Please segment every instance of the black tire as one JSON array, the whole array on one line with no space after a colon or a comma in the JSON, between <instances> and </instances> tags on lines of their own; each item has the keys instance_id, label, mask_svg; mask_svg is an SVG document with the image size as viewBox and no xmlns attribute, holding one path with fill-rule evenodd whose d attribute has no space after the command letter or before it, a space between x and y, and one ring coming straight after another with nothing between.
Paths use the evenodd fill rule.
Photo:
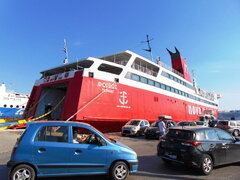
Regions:
<instances>
[{"instance_id":1,"label":"black tire","mask_svg":"<svg viewBox=\"0 0 240 180\"><path fill-rule=\"evenodd\" d=\"M110 179L115 180L122 180L126 179L129 174L129 169L126 163L122 161L118 161L116 162L111 166L109 174L110 178Z\"/></svg>"},{"instance_id":2,"label":"black tire","mask_svg":"<svg viewBox=\"0 0 240 180\"><path fill-rule=\"evenodd\" d=\"M149 139L149 136L147 135L145 135L145 139Z\"/></svg>"},{"instance_id":3,"label":"black tire","mask_svg":"<svg viewBox=\"0 0 240 180\"><path fill-rule=\"evenodd\" d=\"M139 137L140 136L140 132L138 131L135 135L135 137Z\"/></svg>"},{"instance_id":4,"label":"black tire","mask_svg":"<svg viewBox=\"0 0 240 180\"><path fill-rule=\"evenodd\" d=\"M22 164L17 166L11 171L10 176L10 180L18 180L23 179L28 180L34 180L36 175L35 171L34 170L31 166L24 164ZM21 177L22 175L22 178Z\"/></svg>"},{"instance_id":5,"label":"black tire","mask_svg":"<svg viewBox=\"0 0 240 180\"><path fill-rule=\"evenodd\" d=\"M164 158L162 158L163 162L167 164L170 164L171 162L172 161Z\"/></svg>"},{"instance_id":6,"label":"black tire","mask_svg":"<svg viewBox=\"0 0 240 180\"><path fill-rule=\"evenodd\" d=\"M238 137L239 135L239 131L238 130L234 130L232 134L233 134L234 137Z\"/></svg>"},{"instance_id":7,"label":"black tire","mask_svg":"<svg viewBox=\"0 0 240 180\"><path fill-rule=\"evenodd\" d=\"M206 175L210 174L213 168L213 161L211 157L208 155L207 154L203 155L203 156L200 168L200 173L204 175Z\"/></svg>"}]
</instances>

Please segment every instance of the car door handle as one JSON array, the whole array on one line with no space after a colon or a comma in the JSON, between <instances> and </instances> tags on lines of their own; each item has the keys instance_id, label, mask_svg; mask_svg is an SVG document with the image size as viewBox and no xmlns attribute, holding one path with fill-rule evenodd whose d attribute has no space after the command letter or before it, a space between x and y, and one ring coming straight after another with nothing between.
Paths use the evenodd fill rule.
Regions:
<instances>
[{"instance_id":1,"label":"car door handle","mask_svg":"<svg viewBox=\"0 0 240 180\"><path fill-rule=\"evenodd\" d=\"M79 153L83 151L79 149L78 149L74 152Z\"/></svg>"},{"instance_id":2,"label":"car door handle","mask_svg":"<svg viewBox=\"0 0 240 180\"><path fill-rule=\"evenodd\" d=\"M39 148L39 151L46 151L46 149L44 148Z\"/></svg>"}]
</instances>

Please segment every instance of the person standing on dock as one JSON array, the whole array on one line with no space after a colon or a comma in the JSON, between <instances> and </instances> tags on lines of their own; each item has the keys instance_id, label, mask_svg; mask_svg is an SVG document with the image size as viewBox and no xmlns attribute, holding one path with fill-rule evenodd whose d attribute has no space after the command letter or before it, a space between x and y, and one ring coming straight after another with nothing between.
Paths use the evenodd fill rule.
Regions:
<instances>
[{"instance_id":1,"label":"person standing on dock","mask_svg":"<svg viewBox=\"0 0 240 180\"><path fill-rule=\"evenodd\" d=\"M166 126L163 120L164 119L161 119L159 118L160 121L159 121L158 125L160 133L160 136L164 136L166 131Z\"/></svg>"}]
</instances>

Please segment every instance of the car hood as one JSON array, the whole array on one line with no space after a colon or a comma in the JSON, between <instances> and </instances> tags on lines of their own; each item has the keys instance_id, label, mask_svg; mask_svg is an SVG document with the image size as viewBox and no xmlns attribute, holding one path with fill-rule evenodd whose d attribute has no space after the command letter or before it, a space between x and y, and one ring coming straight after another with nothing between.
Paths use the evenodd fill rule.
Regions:
<instances>
[{"instance_id":1,"label":"car hood","mask_svg":"<svg viewBox=\"0 0 240 180\"><path fill-rule=\"evenodd\" d=\"M124 125L123 128L135 128L139 126L131 125Z\"/></svg>"},{"instance_id":2,"label":"car hood","mask_svg":"<svg viewBox=\"0 0 240 180\"><path fill-rule=\"evenodd\" d=\"M126 149L128 151L136 153L135 152L135 151L129 147L117 141L115 144L116 146Z\"/></svg>"}]
</instances>

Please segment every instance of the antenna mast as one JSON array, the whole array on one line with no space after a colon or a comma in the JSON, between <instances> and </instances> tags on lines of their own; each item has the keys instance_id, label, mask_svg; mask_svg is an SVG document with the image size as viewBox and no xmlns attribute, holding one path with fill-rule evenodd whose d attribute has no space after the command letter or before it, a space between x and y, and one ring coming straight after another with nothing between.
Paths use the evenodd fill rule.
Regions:
<instances>
[{"instance_id":1,"label":"antenna mast","mask_svg":"<svg viewBox=\"0 0 240 180\"><path fill-rule=\"evenodd\" d=\"M147 40L146 41L142 41L142 43L147 43L148 45L148 49L142 49L150 53L151 62L152 61L153 61L152 48L151 50L150 42L151 40L152 42L153 38L149 40L149 36L147 35L146 34Z\"/></svg>"},{"instance_id":2,"label":"antenna mast","mask_svg":"<svg viewBox=\"0 0 240 180\"><path fill-rule=\"evenodd\" d=\"M64 39L64 46L63 50L65 54L65 58L63 62L64 64L68 63L68 54L66 42L66 39Z\"/></svg>"}]
</instances>

